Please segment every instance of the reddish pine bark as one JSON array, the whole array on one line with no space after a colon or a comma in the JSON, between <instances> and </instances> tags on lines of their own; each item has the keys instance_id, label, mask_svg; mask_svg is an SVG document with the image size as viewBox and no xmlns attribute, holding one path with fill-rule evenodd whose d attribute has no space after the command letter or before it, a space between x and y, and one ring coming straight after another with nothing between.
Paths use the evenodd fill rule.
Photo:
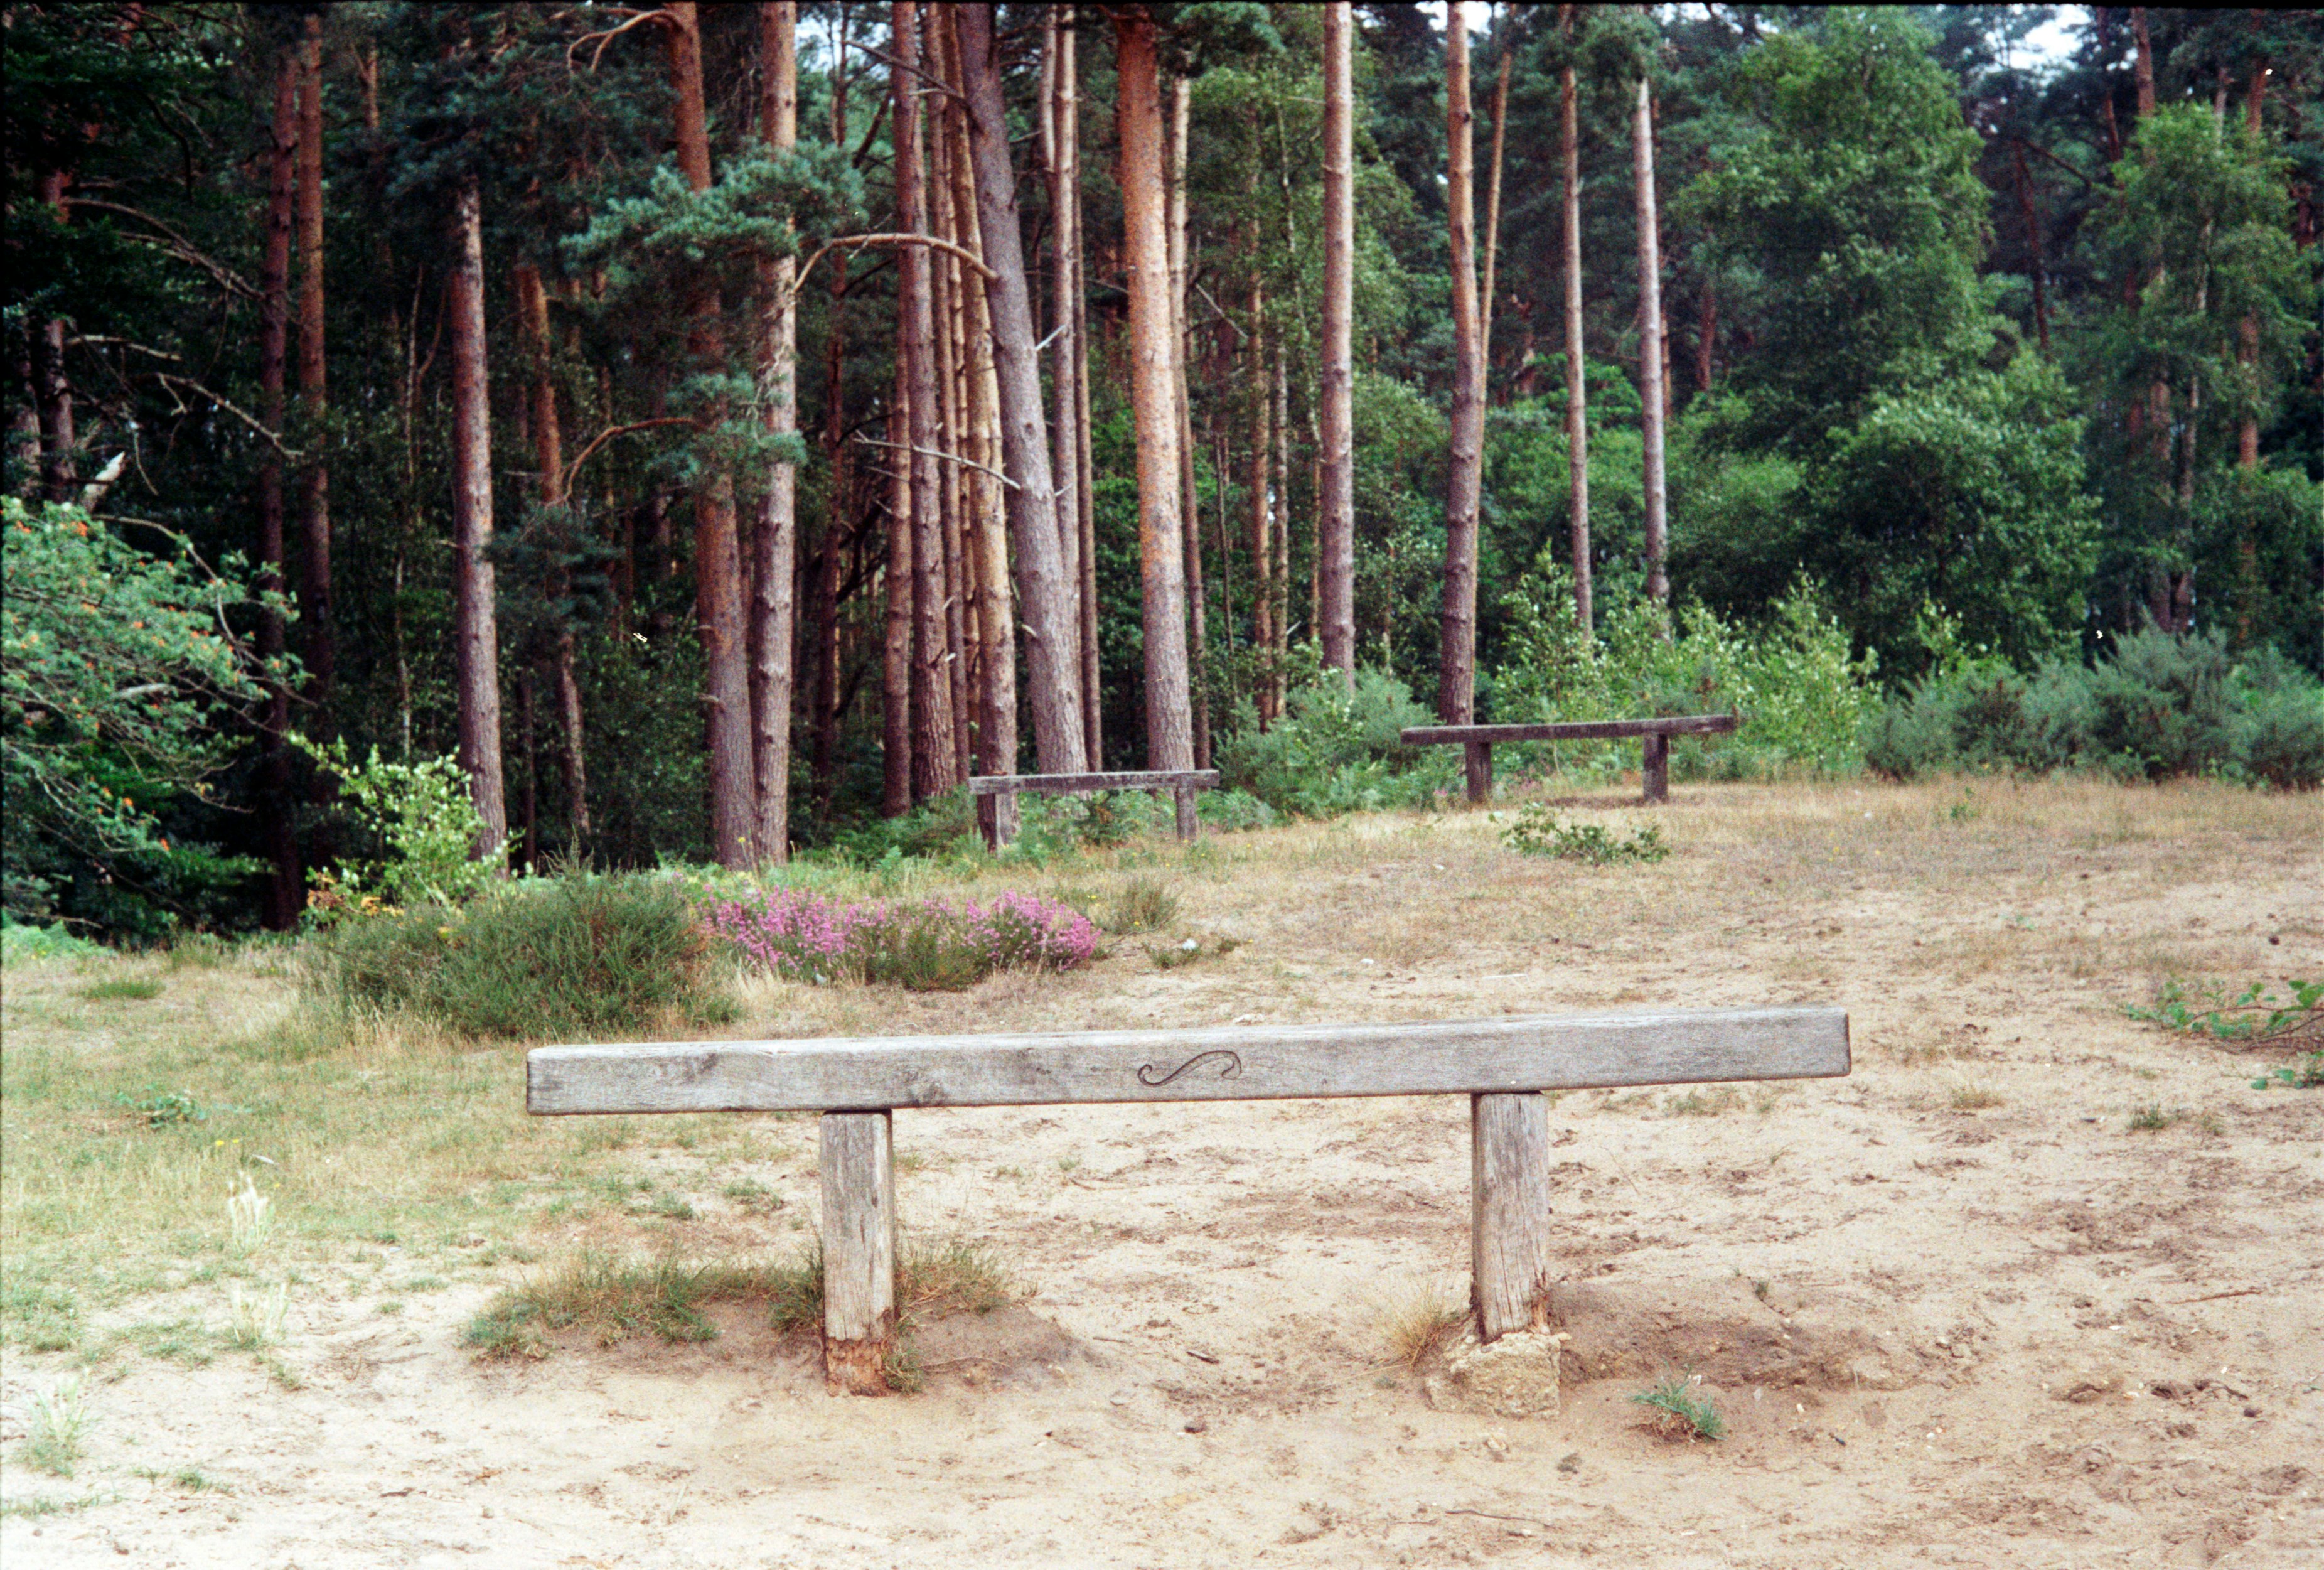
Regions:
<instances>
[{"instance_id":1,"label":"reddish pine bark","mask_svg":"<svg viewBox=\"0 0 2324 1570\"><path fill-rule=\"evenodd\" d=\"M1659 602L1668 600L1668 585L1665 568L1665 430L1667 409L1665 334L1661 305L1657 200L1655 188L1652 97L1649 82L1642 77L1638 86L1634 131L1634 160L1640 278L1640 363L1641 419L1644 447L1644 527L1649 596Z\"/></svg>"},{"instance_id":2,"label":"reddish pine bark","mask_svg":"<svg viewBox=\"0 0 2324 1570\"><path fill-rule=\"evenodd\" d=\"M1136 429L1143 625L1147 768L1186 771L1194 766L1186 638L1177 429L1175 410L1176 350L1170 298L1162 115L1156 25L1149 9L1139 5L1113 11L1119 78L1117 119L1130 313L1132 403Z\"/></svg>"},{"instance_id":3,"label":"reddish pine bark","mask_svg":"<svg viewBox=\"0 0 2324 1570\"><path fill-rule=\"evenodd\" d=\"M272 118L269 125L269 197L262 253L259 357L261 420L269 430L280 433L284 420L290 254L295 204L300 54L286 47L277 57ZM270 868L265 925L279 932L295 928L303 906L303 880L289 757L283 740L289 729L289 689L282 682L272 682L262 727L265 835ZM285 525L282 466L271 448L257 475L258 586L263 592L280 594L284 590ZM272 609L261 613L257 648L263 662L277 660L287 651L284 621Z\"/></svg>"},{"instance_id":4,"label":"reddish pine bark","mask_svg":"<svg viewBox=\"0 0 2324 1570\"><path fill-rule=\"evenodd\" d=\"M333 689L336 660L332 604L331 533L328 503L328 468L321 455L327 406L321 85L321 16L308 15L300 55L300 135L296 159L297 241L301 270L299 305L298 379L309 456L301 476L301 562L300 609L309 695L320 712Z\"/></svg>"},{"instance_id":5,"label":"reddish pine bark","mask_svg":"<svg viewBox=\"0 0 2324 1570\"><path fill-rule=\"evenodd\" d=\"M707 769L713 855L724 866L747 868L754 860L753 762L735 506L731 476L714 465L695 493L696 613L705 666ZM705 115L698 14L693 0L676 0L665 7L667 39L675 93L674 138L680 171L693 191L706 192L713 182ZM726 346L717 289L706 276L689 300L688 355L697 368L714 372L725 367ZM724 419L724 406L714 406L702 416L705 427L714 428Z\"/></svg>"},{"instance_id":6,"label":"reddish pine bark","mask_svg":"<svg viewBox=\"0 0 2324 1570\"><path fill-rule=\"evenodd\" d=\"M753 584L749 651L755 807L754 849L761 864L788 862L789 837L790 720L794 684L793 600L796 563L796 467L787 455L769 464L762 503L753 534ZM796 260L788 255L758 262L759 377L769 435L787 442L797 432ZM770 152L779 155L794 147L797 138L796 0L764 0L759 10L761 69L761 135Z\"/></svg>"},{"instance_id":7,"label":"reddish pine bark","mask_svg":"<svg viewBox=\"0 0 2324 1570\"><path fill-rule=\"evenodd\" d=\"M455 654L460 763L469 776L472 800L484 824L475 853L479 859L498 858L508 836L503 769L494 572L488 552L493 526L480 205L477 184L470 178L456 191L450 226L451 270L447 288L447 324L452 381L452 462L455 596Z\"/></svg>"},{"instance_id":8,"label":"reddish pine bark","mask_svg":"<svg viewBox=\"0 0 2324 1570\"><path fill-rule=\"evenodd\" d=\"M1478 542L1483 417L1483 396L1473 226L1472 124L1467 32L1457 1L1447 29L1448 182L1447 190L1455 350L1452 405L1438 712L1446 724L1466 724L1473 719Z\"/></svg>"}]
</instances>

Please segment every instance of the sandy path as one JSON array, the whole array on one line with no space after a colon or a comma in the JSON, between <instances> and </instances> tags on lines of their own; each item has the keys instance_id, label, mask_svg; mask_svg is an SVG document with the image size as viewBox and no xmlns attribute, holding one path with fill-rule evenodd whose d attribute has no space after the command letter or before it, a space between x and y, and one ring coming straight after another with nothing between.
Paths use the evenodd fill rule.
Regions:
<instances>
[{"instance_id":1,"label":"sandy path","mask_svg":"<svg viewBox=\"0 0 2324 1570\"><path fill-rule=\"evenodd\" d=\"M1956 833L1938 796L1856 792L1681 792L1681 855L1660 870L1585 873L1499 855L1477 820L1316 835L1285 865L1232 867L1185 893L1191 925L1248 939L1229 960L1158 974L1134 949L1065 984L1004 979L964 1000L797 993L761 1000L789 1030L881 1028L1452 1016L1622 1002L1842 1001L1853 1012L1858 1068L1849 1080L1702 1096L1568 1094L1554 1108L1569 1260L1555 1307L1573 1336L1565 1413L1529 1423L1433 1410L1418 1375L1385 1363L1379 1305L1466 1270L1467 1108L1454 1099L906 1113L896 1120L905 1224L990 1241L1037 1288L1024 1309L928 1333L928 1391L878 1402L826 1399L805 1344L778 1345L738 1308L706 1346L567 1347L540 1364L478 1364L456 1343L481 1293L445 1292L386 1323L324 1288L301 1299L290 1342L309 1387L286 1392L239 1360L193 1371L148 1362L95 1390L91 1485L120 1499L78 1514L0 1522L11 1569L48 1565L835 1566L1607 1564L1694 1566L2319 1565L2324 1535L2324 1094L2249 1091L2252 1060L2141 1029L2117 1011L2167 967L2280 975L2324 972L2324 814L2130 829L2091 823L2109 798L2025 798ZM1628 1394L1670 1369L1698 1373L1733 1426L1721 1444L1672 1444L1643 1431ZM813 1208L812 1134L801 1123L789 1159L753 1170L800 1217ZM2129 1112L2150 1103L2188 1113L2159 1131L2129 1132ZM39 1359L9 1354L9 1400L48 1375ZM197 1466L231 1495L134 1476ZM706 1196L715 1234L751 1235ZM1965 1085L2001 1104L1956 1111Z\"/></svg>"}]
</instances>

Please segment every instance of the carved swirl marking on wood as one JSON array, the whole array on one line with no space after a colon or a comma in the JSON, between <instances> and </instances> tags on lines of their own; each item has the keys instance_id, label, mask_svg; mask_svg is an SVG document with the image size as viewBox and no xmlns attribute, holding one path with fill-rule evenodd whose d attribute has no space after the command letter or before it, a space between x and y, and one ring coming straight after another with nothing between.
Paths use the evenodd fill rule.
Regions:
<instances>
[{"instance_id":1,"label":"carved swirl marking on wood","mask_svg":"<svg viewBox=\"0 0 2324 1570\"><path fill-rule=\"evenodd\" d=\"M1161 1074L1157 1065L1149 1063L1139 1066L1136 1076L1140 1084L1152 1087L1166 1085L1197 1066L1213 1059L1223 1060L1217 1077L1226 1079L1238 1076L1243 1067L1238 1053L1225 1049L1212 1049L1198 1054L1182 1063L1167 1074Z\"/></svg>"}]
</instances>

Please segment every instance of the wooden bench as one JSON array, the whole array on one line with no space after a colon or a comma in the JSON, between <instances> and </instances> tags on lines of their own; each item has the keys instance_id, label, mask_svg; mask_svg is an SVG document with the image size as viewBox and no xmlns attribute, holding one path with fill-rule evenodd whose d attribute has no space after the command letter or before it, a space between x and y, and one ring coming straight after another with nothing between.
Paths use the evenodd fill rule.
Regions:
<instances>
[{"instance_id":1,"label":"wooden bench","mask_svg":"<svg viewBox=\"0 0 2324 1570\"><path fill-rule=\"evenodd\" d=\"M989 846L996 851L1014 838L1019 822L1016 797L1019 792L1056 795L1084 795L1119 790L1140 790L1171 793L1176 800L1176 835L1180 841L1193 841L1198 833L1195 792L1218 786L1221 777L1217 771L1124 771L970 777L968 787L972 798L991 798L991 810L979 809L979 827Z\"/></svg>"},{"instance_id":2,"label":"wooden bench","mask_svg":"<svg viewBox=\"0 0 2324 1570\"><path fill-rule=\"evenodd\" d=\"M1657 1012L1625 1011L1420 1023L908 1038L544 1047L529 1053L527 1108L533 1114L818 1111L826 1381L832 1391L879 1392L896 1328L893 1109L1464 1094L1471 1097L1472 1294L1484 1342L1532 1325L1553 1270L1547 1090L1846 1076L1850 1065L1847 1013L1837 1007L1812 1006Z\"/></svg>"},{"instance_id":3,"label":"wooden bench","mask_svg":"<svg viewBox=\"0 0 2324 1570\"><path fill-rule=\"evenodd\" d=\"M1726 734L1737 730L1739 720L1734 716L1711 715L1617 721L1422 726L1402 730L1399 737L1406 745L1459 744L1465 746L1467 798L1474 805L1489 800L1491 784L1490 748L1494 743L1598 740L1637 736L1642 738L1644 799L1657 802L1668 799L1667 768L1669 738L1675 734Z\"/></svg>"}]
</instances>

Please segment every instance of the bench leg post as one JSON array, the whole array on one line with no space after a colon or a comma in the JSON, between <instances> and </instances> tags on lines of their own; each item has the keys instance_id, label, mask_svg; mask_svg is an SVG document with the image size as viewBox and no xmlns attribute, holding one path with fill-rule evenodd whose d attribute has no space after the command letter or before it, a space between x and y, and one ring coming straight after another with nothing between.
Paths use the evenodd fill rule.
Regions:
<instances>
[{"instance_id":1,"label":"bench leg post","mask_svg":"<svg viewBox=\"0 0 2324 1570\"><path fill-rule=\"evenodd\" d=\"M819 1163L823 1208L821 1231L825 1313L825 1371L829 1393L879 1394L888 1390L884 1370L893 1348L896 1323L895 1289L896 1237L892 1163L892 1113L886 1111L824 1113L819 1122Z\"/></svg>"},{"instance_id":2,"label":"bench leg post","mask_svg":"<svg viewBox=\"0 0 2324 1570\"><path fill-rule=\"evenodd\" d=\"M1547 1099L1537 1092L1472 1094L1472 1301L1479 1317L1479 1341L1489 1344L1507 1333L1544 1325L1548 1285L1554 1268L1549 1197L1550 1143Z\"/></svg>"},{"instance_id":3,"label":"bench leg post","mask_svg":"<svg viewBox=\"0 0 2324 1570\"><path fill-rule=\"evenodd\" d=\"M1490 799L1492 779L1491 748L1489 743L1469 742L1464 744L1464 766L1467 800L1472 805L1486 805Z\"/></svg>"},{"instance_id":4,"label":"bench leg post","mask_svg":"<svg viewBox=\"0 0 2324 1570\"><path fill-rule=\"evenodd\" d=\"M1643 749L1642 777L1644 798L1648 803L1667 801L1669 737L1660 734L1648 734L1642 738Z\"/></svg>"},{"instance_id":5,"label":"bench leg post","mask_svg":"<svg viewBox=\"0 0 2324 1570\"><path fill-rule=\"evenodd\" d=\"M1174 787L1176 838L1182 842L1191 842L1196 838L1198 832L1195 791L1192 785L1182 783Z\"/></svg>"},{"instance_id":6,"label":"bench leg post","mask_svg":"<svg viewBox=\"0 0 2324 1570\"><path fill-rule=\"evenodd\" d=\"M989 849L996 854L1013 840L1020 825L1017 795L1012 792L976 797L976 810L979 831Z\"/></svg>"}]
</instances>

